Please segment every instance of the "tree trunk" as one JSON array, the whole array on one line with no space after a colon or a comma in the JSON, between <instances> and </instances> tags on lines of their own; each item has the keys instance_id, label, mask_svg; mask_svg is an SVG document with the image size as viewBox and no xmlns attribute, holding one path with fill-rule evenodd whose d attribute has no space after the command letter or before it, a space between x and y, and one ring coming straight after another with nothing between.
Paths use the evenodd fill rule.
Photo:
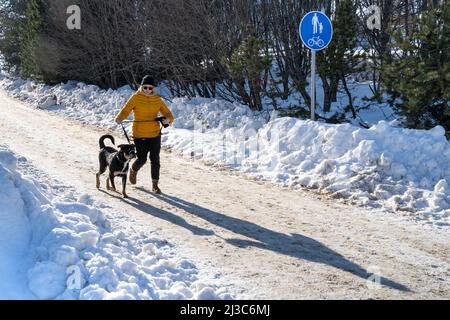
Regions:
<instances>
[{"instance_id":1,"label":"tree trunk","mask_svg":"<svg viewBox=\"0 0 450 320\"><path fill-rule=\"evenodd\" d=\"M346 81L345 76L342 76L342 82L347 95L349 100L349 105L352 113L353 119L356 119L357 114L353 104L353 100L352 95L349 89Z\"/></svg>"}]
</instances>

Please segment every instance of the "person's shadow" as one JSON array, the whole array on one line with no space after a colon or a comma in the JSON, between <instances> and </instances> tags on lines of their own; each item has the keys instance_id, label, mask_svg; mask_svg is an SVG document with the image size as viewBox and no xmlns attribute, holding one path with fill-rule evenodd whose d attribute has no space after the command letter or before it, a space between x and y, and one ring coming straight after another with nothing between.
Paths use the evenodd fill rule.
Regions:
<instances>
[{"instance_id":1,"label":"person's shadow","mask_svg":"<svg viewBox=\"0 0 450 320\"><path fill-rule=\"evenodd\" d=\"M298 234L293 234L289 235L277 232L247 221L225 215L202 207L178 198L164 194L160 195L152 194L157 198L171 205L203 219L222 228L226 229L234 233L243 235L254 240L232 239L225 240L232 245L242 248L253 246L258 248L275 252L300 259L331 266L348 272L365 280L369 278L372 274L368 273L364 268L350 261L338 253L330 249L323 244L311 238ZM215 234L212 230L204 229L190 224L182 218L168 211L157 208L134 198L123 199L120 195L101 191L125 202L138 210L190 230L193 234L203 236L211 236ZM384 277L380 277L380 284L401 291L410 292L410 288ZM136 189L146 193L150 193L146 189L138 187Z\"/></svg>"},{"instance_id":2,"label":"person's shadow","mask_svg":"<svg viewBox=\"0 0 450 320\"><path fill-rule=\"evenodd\" d=\"M173 196L164 195L153 195L162 201L203 219L213 224L237 234L250 238L252 240L234 239L226 239L227 242L239 248L254 247L275 252L300 259L331 266L350 273L365 280L369 279L372 274L360 266L350 261L338 253L332 250L320 242L308 237L298 234L283 234L266 228L251 222L228 216L202 207ZM158 213L158 210L151 206L141 204L136 208L146 210L150 214L168 220L181 226L186 228L186 222L182 219L168 218L163 216L168 213ZM387 278L380 277L380 284L390 288L402 291L409 292L409 288L405 286ZM137 188L138 190L149 193L148 191L142 188ZM374 274L374 279L378 276Z\"/></svg>"},{"instance_id":3,"label":"person's shadow","mask_svg":"<svg viewBox=\"0 0 450 320\"><path fill-rule=\"evenodd\" d=\"M157 208L132 197L125 199L118 193L108 192L104 190L99 190L102 192L117 199L125 202L138 210L151 215L159 219L165 220L171 223L182 227L191 231L194 235L203 236L211 236L215 233L211 230L204 229L200 227L189 224L186 220L168 211Z\"/></svg>"}]
</instances>

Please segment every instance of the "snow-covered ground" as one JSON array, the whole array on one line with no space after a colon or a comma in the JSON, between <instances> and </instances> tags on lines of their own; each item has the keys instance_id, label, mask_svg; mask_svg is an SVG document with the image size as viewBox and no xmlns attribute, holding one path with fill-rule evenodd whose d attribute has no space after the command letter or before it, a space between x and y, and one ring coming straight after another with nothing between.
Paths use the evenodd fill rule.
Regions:
<instances>
[{"instance_id":1,"label":"snow-covered ground","mask_svg":"<svg viewBox=\"0 0 450 320\"><path fill-rule=\"evenodd\" d=\"M444 129L439 127L429 131L404 129L398 126L396 121L380 121L380 113L374 110L370 120L374 125L368 130L351 124L333 125L290 118L279 118L276 113L255 113L243 105L228 103L220 100L196 98L191 100L175 99L169 105L176 118L175 127L165 131L162 143L184 155L216 165L226 165L254 177L289 187L308 187L360 205L374 207L382 206L388 210L398 212L437 227L450 227L450 144L446 139ZM129 87L106 91L94 86L73 82L50 87L23 80L12 80L5 77L0 85L13 96L39 107L91 124L114 129L113 118L133 92ZM393 118L392 113L384 118ZM363 88L357 92L364 92Z\"/></svg>"},{"instance_id":2,"label":"snow-covered ground","mask_svg":"<svg viewBox=\"0 0 450 320\"><path fill-rule=\"evenodd\" d=\"M348 107L349 105L349 98L340 85L337 95L337 101L331 103L331 107L329 112L323 112L324 91L321 80L317 79L316 98L317 103L316 114L319 116L328 119L337 114L345 116L346 121L357 126L363 124L367 126L376 124L380 121L392 121L401 118L387 102L372 101L367 98L372 98L374 95L371 89L372 82L368 81L363 81L359 82L354 79L349 78L347 84L352 95L352 99L356 114L355 120L351 111ZM298 92L294 92L286 99L276 98L277 108L284 111L287 109L294 109L301 105L305 106L306 102ZM267 108L271 108L272 101L265 99L264 103ZM382 100L385 101L389 98L385 93ZM310 92L310 86L307 86L307 92Z\"/></svg>"},{"instance_id":3,"label":"snow-covered ground","mask_svg":"<svg viewBox=\"0 0 450 320\"><path fill-rule=\"evenodd\" d=\"M107 205L95 202L89 195L77 193L73 188L60 183L40 172L24 158L14 154L4 147L0 147L0 299L188 299L230 299L231 297L225 290L210 284L199 278L199 271L193 263L178 256L176 248L166 241L157 237L147 227L140 229L127 214L110 210Z\"/></svg>"}]
</instances>

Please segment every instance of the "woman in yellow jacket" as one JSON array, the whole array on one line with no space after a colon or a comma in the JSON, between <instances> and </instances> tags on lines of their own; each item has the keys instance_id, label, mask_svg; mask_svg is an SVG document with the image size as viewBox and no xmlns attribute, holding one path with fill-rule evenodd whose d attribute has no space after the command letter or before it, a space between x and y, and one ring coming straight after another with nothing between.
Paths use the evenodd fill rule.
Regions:
<instances>
[{"instance_id":1,"label":"woman in yellow jacket","mask_svg":"<svg viewBox=\"0 0 450 320\"><path fill-rule=\"evenodd\" d=\"M153 183L153 192L161 194L161 191L158 185L160 177L161 130L159 121L155 121L160 112L165 118L164 125L172 125L174 121L174 117L168 107L156 93L156 82L149 76L145 76L142 81L140 89L131 97L124 107L116 117L114 122L121 124L132 112L134 113L133 128L133 136L137 153L137 159L132 166L130 172L130 184L137 184L137 173L146 164L148 154L150 154L152 181Z\"/></svg>"}]
</instances>

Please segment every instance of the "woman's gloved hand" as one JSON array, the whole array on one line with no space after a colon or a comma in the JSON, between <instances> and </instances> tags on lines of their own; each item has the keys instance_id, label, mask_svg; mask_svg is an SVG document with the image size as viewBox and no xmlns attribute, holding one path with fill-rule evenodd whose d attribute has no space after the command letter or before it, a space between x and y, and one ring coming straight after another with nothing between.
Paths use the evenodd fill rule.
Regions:
<instances>
[{"instance_id":1,"label":"woman's gloved hand","mask_svg":"<svg viewBox=\"0 0 450 320\"><path fill-rule=\"evenodd\" d=\"M170 126L170 119L168 118L163 118L162 123L164 126Z\"/></svg>"}]
</instances>

